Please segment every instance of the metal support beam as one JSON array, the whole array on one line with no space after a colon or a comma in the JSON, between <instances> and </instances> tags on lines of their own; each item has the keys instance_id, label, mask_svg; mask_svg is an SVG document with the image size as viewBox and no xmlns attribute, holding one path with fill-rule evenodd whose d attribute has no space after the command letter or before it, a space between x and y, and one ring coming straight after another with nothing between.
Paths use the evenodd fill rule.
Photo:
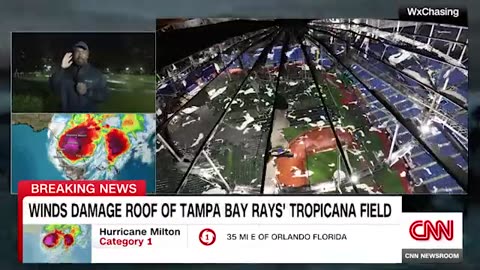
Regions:
<instances>
[{"instance_id":1,"label":"metal support beam","mask_svg":"<svg viewBox=\"0 0 480 270\"><path fill-rule=\"evenodd\" d=\"M390 160L394 149L394 145L395 146L398 133L400 126L397 122L395 129L393 139L392 139L390 148L389 153L387 160L391 161Z\"/></svg>"},{"instance_id":2,"label":"metal support beam","mask_svg":"<svg viewBox=\"0 0 480 270\"><path fill-rule=\"evenodd\" d=\"M462 32L463 28L459 28L459 30L456 37L455 41L459 42L458 41ZM455 50L456 46L456 43L453 44L453 49L451 50Z\"/></svg>"},{"instance_id":3,"label":"metal support beam","mask_svg":"<svg viewBox=\"0 0 480 270\"><path fill-rule=\"evenodd\" d=\"M206 150L202 150L202 153L212 167L215 172L221 181L221 183L225 186L227 193L231 193L231 189L230 186L221 173L218 169L214 162L213 162L209 156L205 151Z\"/></svg>"},{"instance_id":4,"label":"metal support beam","mask_svg":"<svg viewBox=\"0 0 480 270\"><path fill-rule=\"evenodd\" d=\"M384 49L380 58L380 60L383 60L385 54L388 47L388 45L384 44ZM359 50L358 50L359 52L361 51Z\"/></svg>"},{"instance_id":5,"label":"metal support beam","mask_svg":"<svg viewBox=\"0 0 480 270\"><path fill-rule=\"evenodd\" d=\"M335 59L337 63L338 63L347 71L369 92L398 120L412 135L427 152L451 175L464 190L467 190L468 177L467 173L456 166L450 163L441 155L437 149L433 149L422 137L419 132L418 127L415 127L413 123L408 121L380 95L371 89L347 66L325 45L320 41L314 39L317 44L321 44L318 46L324 46L329 55Z\"/></svg>"},{"instance_id":6,"label":"metal support beam","mask_svg":"<svg viewBox=\"0 0 480 270\"><path fill-rule=\"evenodd\" d=\"M434 26L436 25L432 24L431 29L429 35L429 37L427 41L427 45L430 45L431 40L434 30Z\"/></svg>"},{"instance_id":7,"label":"metal support beam","mask_svg":"<svg viewBox=\"0 0 480 270\"><path fill-rule=\"evenodd\" d=\"M286 56L286 52L288 51L288 46L290 42L290 35L286 32L284 32L286 36L285 37L282 46L280 64L278 70L278 74L276 79L274 96L274 100L271 113L270 120L270 127L267 138L269 143L268 142L264 155L264 164L261 182L260 193L262 194L264 193L266 177L267 173L268 163L270 161L270 157L269 153L272 147L271 142L271 137L272 135L275 116L275 109L277 101L276 97L279 90L280 80L285 70L285 65L288 60ZM270 80L272 81L273 79L270 76ZM269 76L272 74L269 72Z\"/></svg>"},{"instance_id":8,"label":"metal support beam","mask_svg":"<svg viewBox=\"0 0 480 270\"><path fill-rule=\"evenodd\" d=\"M463 60L466 50L467 46L465 45L464 45L460 56L458 60L459 63L461 64Z\"/></svg>"},{"instance_id":9,"label":"metal support beam","mask_svg":"<svg viewBox=\"0 0 480 270\"><path fill-rule=\"evenodd\" d=\"M457 101L450 98L444 94L433 88L433 86L428 85L420 81L414 77L407 73L401 70L399 70L394 66L393 65L382 60L383 56L379 58L376 54L373 54L369 52L366 52L368 55L375 59L389 68L394 69L403 76L407 77L410 79L414 80L416 82L420 85L428 89L433 92L438 93L451 102L465 110L467 109L467 105L466 104L462 104ZM337 35L326 30L316 29L312 29L315 31L329 35L332 37L343 41L346 42L346 39L342 38ZM351 47L360 52L363 51L359 47L351 45ZM385 52L386 48L384 51Z\"/></svg>"},{"instance_id":10,"label":"metal support beam","mask_svg":"<svg viewBox=\"0 0 480 270\"><path fill-rule=\"evenodd\" d=\"M170 145L161 135L157 133L157 137L160 141L162 145L164 145L167 149L175 158L178 162L182 162L183 160L182 158L178 156L178 155Z\"/></svg>"},{"instance_id":11,"label":"metal support beam","mask_svg":"<svg viewBox=\"0 0 480 270\"><path fill-rule=\"evenodd\" d=\"M424 107L430 111L435 114L435 116L442 120L442 124L451 127L455 122L454 117L448 115L432 106L425 101L417 98L413 96L409 96L410 100ZM463 127L456 126L456 128L452 127L455 133L460 135L462 139L466 141L468 140L467 135L467 129ZM392 89L398 92L400 94L407 95L404 93L396 87L385 80L381 80L386 84ZM370 76L381 79L380 77L370 72L364 67L358 63L357 64L362 67L365 72L367 72ZM388 118L388 115L382 118ZM464 134L458 131L464 131ZM378 102L379 101L375 101L371 103ZM400 112L408 110L408 109L405 110Z\"/></svg>"},{"instance_id":12,"label":"metal support beam","mask_svg":"<svg viewBox=\"0 0 480 270\"><path fill-rule=\"evenodd\" d=\"M348 180L352 177L353 172L350 166L349 166L346 154L344 151L343 146L336 132L336 128L331 115L327 108L325 98L324 100L323 94L319 85L315 77L315 67L312 62L305 45L299 38L298 40L304 55L305 61L309 68L316 89L324 111L326 117L334 135L337 147L341 154L346 167ZM352 183L352 186L355 192L358 193L358 190L355 183ZM330 55L333 52L329 52ZM325 48L327 51L329 49Z\"/></svg>"},{"instance_id":13,"label":"metal support beam","mask_svg":"<svg viewBox=\"0 0 480 270\"><path fill-rule=\"evenodd\" d=\"M225 118L228 111L231 106L236 99L242 88L245 84L254 70L258 68L261 63L266 60L268 53L279 36L280 32L281 31L277 30L274 37L273 41L270 41L268 45L262 50L262 52L255 62L253 66L248 72L238 87L237 90L230 100L226 105L223 112L217 120L210 132L206 136L204 141L201 144L198 151L187 169L179 187L176 189L178 194L186 184L186 179L192 170L199 158L201 153L204 149L207 144L213 137L216 133L220 124ZM265 38L261 41L266 41L269 39Z\"/></svg>"},{"instance_id":14,"label":"metal support beam","mask_svg":"<svg viewBox=\"0 0 480 270\"><path fill-rule=\"evenodd\" d=\"M385 30L381 28L372 24L358 23L342 23L344 24L348 24L347 29L351 30L351 26L363 27L370 28L376 30L384 31ZM437 40L447 42L455 43L461 45L463 45L468 44L468 40L464 42L458 41L451 39L444 38L438 37L433 37L432 35L431 39L433 40ZM405 36L420 37L428 39L429 37L428 35L418 34L418 29L417 27L417 32L414 32L414 34L404 33L403 35ZM328 23L314 23L310 25L320 26L323 27L331 25L336 25L341 23L334 23L330 22ZM436 26L441 26L452 27L451 25L436 24ZM464 29L468 29L467 28L463 27L461 27L456 26L456 27ZM339 28L330 27L335 29Z\"/></svg>"},{"instance_id":15,"label":"metal support beam","mask_svg":"<svg viewBox=\"0 0 480 270\"><path fill-rule=\"evenodd\" d=\"M454 67L467 71L467 68L462 65L457 65L459 64L449 62L443 59L434 53L424 50L415 48L411 43L406 43L409 45L401 45L394 42L388 39L380 37L366 36L368 35L351 30L334 27L319 26L325 28L329 28L338 31L345 32L364 37L367 37L373 40L404 50L414 52L419 55L426 58ZM411 40L411 42L421 42L410 38L404 37L407 39ZM369 26L371 28L375 29L375 27ZM384 30L378 29L379 32ZM432 55L424 53L427 52Z\"/></svg>"},{"instance_id":16,"label":"metal support beam","mask_svg":"<svg viewBox=\"0 0 480 270\"><path fill-rule=\"evenodd\" d=\"M224 67L213 79L206 83L198 93L179 108L174 112L170 114L172 115L162 123L160 127L157 127L157 129L161 130L165 128L167 124L171 121L172 118L184 109L188 107L189 105L201 91L207 87L213 81L231 66L240 56L242 54L253 46L253 44L265 41L266 40L271 37L278 32L272 31L268 31L267 34L259 35L261 37L254 36L257 38L250 42L248 41L252 38L247 38L229 47L224 51L228 51L238 45L244 42L248 42L248 44L237 56L224 66Z\"/></svg>"}]
</instances>

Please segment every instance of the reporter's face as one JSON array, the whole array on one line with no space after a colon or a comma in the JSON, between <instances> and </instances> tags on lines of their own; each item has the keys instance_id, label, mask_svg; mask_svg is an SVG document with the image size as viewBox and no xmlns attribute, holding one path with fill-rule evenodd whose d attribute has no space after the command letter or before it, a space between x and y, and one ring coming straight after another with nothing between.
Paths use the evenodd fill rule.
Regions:
<instances>
[{"instance_id":1,"label":"reporter's face","mask_svg":"<svg viewBox=\"0 0 480 270\"><path fill-rule=\"evenodd\" d=\"M87 63L88 61L89 55L89 51L81 48L75 48L74 51L73 56L73 60L75 64L79 65L83 65Z\"/></svg>"}]
</instances>

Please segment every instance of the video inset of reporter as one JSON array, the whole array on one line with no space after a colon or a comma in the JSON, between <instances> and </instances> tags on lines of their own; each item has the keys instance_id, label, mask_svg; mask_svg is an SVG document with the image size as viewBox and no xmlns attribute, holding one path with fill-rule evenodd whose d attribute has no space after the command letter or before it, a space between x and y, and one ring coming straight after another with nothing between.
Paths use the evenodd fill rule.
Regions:
<instances>
[{"instance_id":1,"label":"video inset of reporter","mask_svg":"<svg viewBox=\"0 0 480 270\"><path fill-rule=\"evenodd\" d=\"M12 34L12 192L16 193L18 180L117 180L138 179L147 180L151 192L154 190L154 140L155 120L153 115L155 108L155 90L154 33L34 33L22 32Z\"/></svg>"},{"instance_id":2,"label":"video inset of reporter","mask_svg":"<svg viewBox=\"0 0 480 270\"><path fill-rule=\"evenodd\" d=\"M155 69L154 56L154 33L12 33L12 70L13 74L12 93L12 109L14 113L32 112L37 113L101 113L122 112L126 113L153 112L154 108Z\"/></svg>"}]
</instances>

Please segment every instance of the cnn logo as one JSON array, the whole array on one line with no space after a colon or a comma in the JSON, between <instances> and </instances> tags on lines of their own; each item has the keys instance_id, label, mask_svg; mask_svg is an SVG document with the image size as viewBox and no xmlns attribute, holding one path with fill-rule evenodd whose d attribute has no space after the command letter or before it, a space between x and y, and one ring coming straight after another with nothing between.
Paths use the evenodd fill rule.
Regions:
<instances>
[{"instance_id":1,"label":"cnn logo","mask_svg":"<svg viewBox=\"0 0 480 270\"><path fill-rule=\"evenodd\" d=\"M454 235L454 225L453 220L448 220L446 223L442 221L436 221L435 224L428 220L417 220L411 224L409 231L412 238L416 240L423 241L430 240L431 237L437 241L442 239L444 236L446 240L451 241Z\"/></svg>"}]
</instances>

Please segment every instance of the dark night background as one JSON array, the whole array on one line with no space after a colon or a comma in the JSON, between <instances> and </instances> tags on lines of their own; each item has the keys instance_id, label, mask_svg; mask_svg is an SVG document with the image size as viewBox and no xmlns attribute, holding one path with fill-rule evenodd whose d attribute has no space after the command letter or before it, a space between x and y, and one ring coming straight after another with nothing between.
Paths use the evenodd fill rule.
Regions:
<instances>
[{"instance_id":1,"label":"dark night background","mask_svg":"<svg viewBox=\"0 0 480 270\"><path fill-rule=\"evenodd\" d=\"M16 247L16 197L9 194L10 186L9 172L10 164L9 142L10 98L9 89L10 31L155 31L155 19L159 17L270 17L307 18L330 17L351 17L396 18L398 4L406 5L408 1L380 0L353 0L340 2L335 0L265 0L261 1L253 0L232 1L218 0L206 0L202 1L180 0L167 1L145 0L141 1L87 0L82 1L60 0L43 1L37 0L16 0L2 3L0 11L0 210L3 221L0 226L0 238L2 242L0 249L0 265L6 269L85 269L176 269L239 269L355 269L480 269L480 235L478 231L480 227L480 213L478 187L479 166L480 158L476 144L480 133L477 129L471 128L470 140L470 171L469 197L463 199L450 196L413 196L404 199L411 210L435 209L444 211L465 209L464 236L464 265L414 265L380 265L372 266L349 265L343 266L321 265L139 265L21 265L17 262ZM480 16L476 11L480 5L480 1L453 1L421 1L426 4L443 3L468 6L469 14L469 47L477 49L480 41ZM474 115L480 105L480 51L471 49L469 53L470 62L470 112ZM472 116L470 122L472 128L479 121ZM409 1L418 6L420 1Z\"/></svg>"},{"instance_id":2,"label":"dark night background","mask_svg":"<svg viewBox=\"0 0 480 270\"><path fill-rule=\"evenodd\" d=\"M58 68L65 53L72 51L72 46L79 41L83 41L88 45L90 52L90 57L89 61L96 67L102 70L108 68L112 72L124 71L126 67L133 69L138 69L141 67L149 74L154 74L155 68L154 62L155 50L154 33L26 33L22 32L20 33L12 33L12 67L14 71L25 72L37 71L44 65L49 65Z\"/></svg>"}]
</instances>

